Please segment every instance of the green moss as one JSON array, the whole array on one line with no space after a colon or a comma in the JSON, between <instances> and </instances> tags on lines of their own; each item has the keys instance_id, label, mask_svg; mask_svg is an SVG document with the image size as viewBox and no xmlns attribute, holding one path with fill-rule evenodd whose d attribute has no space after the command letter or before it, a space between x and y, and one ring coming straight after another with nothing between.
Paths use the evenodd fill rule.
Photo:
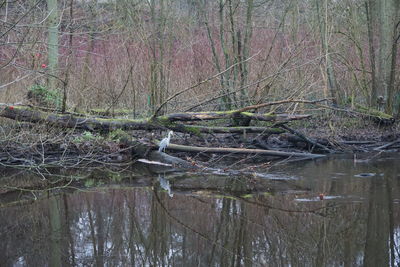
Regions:
<instances>
[{"instance_id":1,"label":"green moss","mask_svg":"<svg viewBox=\"0 0 400 267\"><path fill-rule=\"evenodd\" d=\"M61 108L62 104L62 95L58 89L54 90L41 85L36 84L31 86L28 90L28 96L31 101L36 105L52 107L59 108Z\"/></svg>"},{"instance_id":2,"label":"green moss","mask_svg":"<svg viewBox=\"0 0 400 267\"><path fill-rule=\"evenodd\" d=\"M356 107L357 111L364 113L368 115L374 116L377 117L384 119L389 119L390 121L394 117L386 113L380 111L376 109L370 108L357 104Z\"/></svg>"},{"instance_id":3,"label":"green moss","mask_svg":"<svg viewBox=\"0 0 400 267\"><path fill-rule=\"evenodd\" d=\"M220 127L218 126L229 124L230 120L229 118L227 119L223 118L223 119L210 120L202 122L202 125L211 127L215 126Z\"/></svg>"},{"instance_id":4,"label":"green moss","mask_svg":"<svg viewBox=\"0 0 400 267\"><path fill-rule=\"evenodd\" d=\"M99 108L95 109L91 109L89 112L90 114L101 115L107 116L110 115L126 115L132 113L132 110L126 109L113 109L115 110L108 109Z\"/></svg>"},{"instance_id":5,"label":"green moss","mask_svg":"<svg viewBox=\"0 0 400 267\"><path fill-rule=\"evenodd\" d=\"M112 131L108 134L108 139L113 140L118 142L123 139L128 140L131 138L131 134L130 136L128 133L121 129L117 129Z\"/></svg>"},{"instance_id":6,"label":"green moss","mask_svg":"<svg viewBox=\"0 0 400 267\"><path fill-rule=\"evenodd\" d=\"M120 182L122 181L124 177L119 173L112 173L110 176L111 180L114 182Z\"/></svg>"},{"instance_id":7,"label":"green moss","mask_svg":"<svg viewBox=\"0 0 400 267\"><path fill-rule=\"evenodd\" d=\"M75 143L81 143L86 142L99 141L103 140L102 136L94 135L90 132L88 131L84 131L80 136L76 137L75 138L73 141Z\"/></svg>"},{"instance_id":8,"label":"green moss","mask_svg":"<svg viewBox=\"0 0 400 267\"><path fill-rule=\"evenodd\" d=\"M196 112L189 112L186 114L208 114L212 113L220 115L229 115L239 112L236 110L230 110L228 111L212 111Z\"/></svg>"},{"instance_id":9,"label":"green moss","mask_svg":"<svg viewBox=\"0 0 400 267\"><path fill-rule=\"evenodd\" d=\"M158 118L157 116L155 123L159 124L167 128L173 129L176 128L181 128L188 133L190 133L201 137L201 132L199 128L195 126L180 125L170 121L167 116L159 116Z\"/></svg>"},{"instance_id":10,"label":"green moss","mask_svg":"<svg viewBox=\"0 0 400 267\"><path fill-rule=\"evenodd\" d=\"M226 114L231 115L239 112L237 111L239 110L231 110L231 111L217 112L215 113L220 114Z\"/></svg>"},{"instance_id":11,"label":"green moss","mask_svg":"<svg viewBox=\"0 0 400 267\"><path fill-rule=\"evenodd\" d=\"M171 122L167 116L160 116L156 118L155 121L160 124L168 128L168 126L172 126L176 124L172 122Z\"/></svg>"},{"instance_id":12,"label":"green moss","mask_svg":"<svg viewBox=\"0 0 400 267\"><path fill-rule=\"evenodd\" d=\"M200 128L193 126L185 126L184 129L188 132L197 136L201 137L202 135L200 129Z\"/></svg>"},{"instance_id":13,"label":"green moss","mask_svg":"<svg viewBox=\"0 0 400 267\"><path fill-rule=\"evenodd\" d=\"M255 115L259 115L251 112L242 112L239 114L249 117L254 117ZM274 117L275 115L275 113L273 112L267 112L269 113L260 114L263 116L270 117Z\"/></svg>"},{"instance_id":14,"label":"green moss","mask_svg":"<svg viewBox=\"0 0 400 267\"><path fill-rule=\"evenodd\" d=\"M93 179L87 179L86 181L85 179L84 185L85 183L85 187L93 187L95 184L95 180Z\"/></svg>"},{"instance_id":15,"label":"green moss","mask_svg":"<svg viewBox=\"0 0 400 267\"><path fill-rule=\"evenodd\" d=\"M269 129L271 133L273 133L278 134L283 133L286 131L280 128L271 128Z\"/></svg>"},{"instance_id":16,"label":"green moss","mask_svg":"<svg viewBox=\"0 0 400 267\"><path fill-rule=\"evenodd\" d=\"M248 112L241 112L240 114L245 116L250 117L254 116L254 113Z\"/></svg>"},{"instance_id":17,"label":"green moss","mask_svg":"<svg viewBox=\"0 0 400 267\"><path fill-rule=\"evenodd\" d=\"M128 123L132 122L137 123L147 123L151 120L147 119L134 119L116 118L96 118L96 121L101 122L109 123L111 122L124 123Z\"/></svg>"},{"instance_id":18,"label":"green moss","mask_svg":"<svg viewBox=\"0 0 400 267\"><path fill-rule=\"evenodd\" d=\"M276 113L272 111L273 112L269 112L262 114L265 116L276 116Z\"/></svg>"}]
</instances>

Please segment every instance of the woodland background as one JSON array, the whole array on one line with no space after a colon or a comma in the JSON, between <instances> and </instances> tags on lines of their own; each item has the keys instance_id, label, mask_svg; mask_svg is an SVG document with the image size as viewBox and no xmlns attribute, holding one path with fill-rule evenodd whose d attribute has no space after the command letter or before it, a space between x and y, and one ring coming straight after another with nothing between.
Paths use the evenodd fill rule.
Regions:
<instances>
[{"instance_id":1,"label":"woodland background","mask_svg":"<svg viewBox=\"0 0 400 267\"><path fill-rule=\"evenodd\" d=\"M397 67L399 32L399 1L393 0L278 0L147 0L33 0L15 1L3 0L0 5L0 98L3 103L23 102L30 90L40 91L59 108L83 111L96 108L129 109L135 116L145 116L152 113L171 96L180 91L186 91L164 105L162 112L208 110L226 110L281 99L314 99L330 98L333 105L352 106L359 104L374 107L393 115L399 114L399 71ZM301 111L301 105L293 103L289 108L293 111Z\"/></svg>"}]
</instances>

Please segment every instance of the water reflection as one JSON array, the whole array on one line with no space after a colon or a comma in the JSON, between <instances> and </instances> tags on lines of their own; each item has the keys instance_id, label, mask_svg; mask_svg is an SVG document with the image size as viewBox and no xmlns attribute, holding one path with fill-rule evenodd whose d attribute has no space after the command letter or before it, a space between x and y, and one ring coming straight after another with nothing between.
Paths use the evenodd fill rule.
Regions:
<instances>
[{"instance_id":1,"label":"water reflection","mask_svg":"<svg viewBox=\"0 0 400 267\"><path fill-rule=\"evenodd\" d=\"M171 199L166 192L150 187L100 188L70 193L63 193L25 205L1 208L0 213L0 261L3 266L268 266L397 266L400 262L400 207L399 203L400 189L400 165L396 158L359 165L349 160L339 159L299 164L280 171L299 178L297 182L299 187L309 188L309 191L289 191L240 197L223 192L211 194L192 190L175 189L178 185L171 183L175 195ZM366 177L356 177L360 173L375 173L380 175ZM242 181L238 178L228 186L237 187ZM317 196L322 192L327 196L321 201ZM314 201L297 201L307 199Z\"/></svg>"}]
</instances>

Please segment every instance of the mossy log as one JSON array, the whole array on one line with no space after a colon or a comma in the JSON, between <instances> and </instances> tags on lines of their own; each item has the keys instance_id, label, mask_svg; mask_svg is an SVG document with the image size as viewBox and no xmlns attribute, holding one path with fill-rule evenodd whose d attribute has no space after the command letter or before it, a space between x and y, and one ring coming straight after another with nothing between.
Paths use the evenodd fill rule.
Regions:
<instances>
[{"instance_id":1,"label":"mossy log","mask_svg":"<svg viewBox=\"0 0 400 267\"><path fill-rule=\"evenodd\" d=\"M175 131L180 132L189 132L195 134L207 133L212 134L235 133L239 134L256 133L260 133L268 135L273 134L280 134L286 132L280 128L264 127L247 126L243 127L230 127L210 126L192 125L176 124L172 124L169 128Z\"/></svg>"},{"instance_id":2,"label":"mossy log","mask_svg":"<svg viewBox=\"0 0 400 267\"><path fill-rule=\"evenodd\" d=\"M61 127L81 129L91 131L111 131L116 129L133 130L146 130L159 129L160 125L154 123L149 119L140 119L136 120L126 119L110 119L90 117L81 117L70 114L49 113L24 106L9 106L0 111L0 116L18 121L21 121L35 123L44 123Z\"/></svg>"},{"instance_id":3,"label":"mossy log","mask_svg":"<svg viewBox=\"0 0 400 267\"><path fill-rule=\"evenodd\" d=\"M394 117L388 114L383 112L376 109L370 108L360 105L357 104L356 107L356 111L363 114L363 115L368 117L375 121L375 122L384 124L385 125L390 125L394 123L395 121Z\"/></svg>"},{"instance_id":4,"label":"mossy log","mask_svg":"<svg viewBox=\"0 0 400 267\"><path fill-rule=\"evenodd\" d=\"M201 118L215 118L217 117L222 119L233 118L231 112L215 112L193 113L186 114L182 113L169 114L164 116L140 119L118 119L112 118L84 117L80 114L63 114L55 112L50 113L42 110L24 106L7 106L0 110L0 116L18 121L34 123L43 123L64 128L83 129L81 130L107 132L118 129L129 130L141 130L170 129L180 132L195 134L208 133L240 133L244 134L249 133L280 134L285 130L276 128L245 126L235 127L204 126L198 125L186 125L175 122L181 120L188 121L192 120L197 121ZM131 153L134 158L146 158L155 162L157 161L171 164L171 167L161 167L162 171L178 169L186 169L193 168L192 164L184 160L166 155L155 150L156 146L152 140L137 140L128 135L120 140L120 144L132 149ZM318 158L323 156L306 153L287 152L258 149L232 148L204 147L193 147L170 144L167 149L190 152L203 153L224 153L264 155L278 157L293 157ZM255 114L246 112L245 116L259 117L263 119L268 119L272 116L286 120L305 118L309 115L290 116L288 115L260 114Z\"/></svg>"},{"instance_id":5,"label":"mossy log","mask_svg":"<svg viewBox=\"0 0 400 267\"><path fill-rule=\"evenodd\" d=\"M303 119L311 117L311 115L300 115L280 114L270 113L260 114L248 112L238 112L235 110L231 111L227 111L207 112L194 112L178 113L174 113L158 117L159 120L168 120L169 122L180 121L201 121L222 119L239 118L248 118L260 121L264 121L285 122L295 120Z\"/></svg>"},{"instance_id":6,"label":"mossy log","mask_svg":"<svg viewBox=\"0 0 400 267\"><path fill-rule=\"evenodd\" d=\"M368 119L372 120L377 123L379 124L386 125L391 125L395 122L395 118L391 115L378 110L357 104L356 104L354 109L346 108L341 108L320 104L316 104L316 106L327 109L329 109L340 112L349 114Z\"/></svg>"},{"instance_id":7,"label":"mossy log","mask_svg":"<svg viewBox=\"0 0 400 267\"><path fill-rule=\"evenodd\" d=\"M180 132L195 134L208 133L254 133L277 134L285 132L280 128L246 126L238 127L229 127L193 125L188 125L177 123L177 121L195 121L236 118L237 116L246 117L258 120L281 122L287 122L293 120L308 118L310 115L267 114L257 114L246 112L238 114L233 111L217 112L178 113L176 113L153 118L135 119L105 118L101 118L90 116L83 116L80 114L69 114L71 113L62 114L54 112L49 112L25 106L5 106L0 112L0 116L14 120L35 123L44 123L61 127L81 129L91 131L99 131L108 132L116 129L131 130L142 130L169 129Z\"/></svg>"}]
</instances>

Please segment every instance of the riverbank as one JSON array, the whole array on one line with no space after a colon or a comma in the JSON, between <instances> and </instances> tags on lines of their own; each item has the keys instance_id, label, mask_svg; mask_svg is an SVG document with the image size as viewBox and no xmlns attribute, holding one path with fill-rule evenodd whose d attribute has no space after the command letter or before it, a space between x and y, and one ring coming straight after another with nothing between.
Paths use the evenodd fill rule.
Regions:
<instances>
[{"instance_id":1,"label":"riverbank","mask_svg":"<svg viewBox=\"0 0 400 267\"><path fill-rule=\"evenodd\" d=\"M171 139L171 146L166 149L167 153L187 161L194 166L220 167L224 169L224 164L228 164L229 168L234 168L233 162L239 161L244 164L275 162L285 158L273 154L241 153L239 149L253 151L263 150L285 152L290 159L292 153L322 154L341 153L355 153L377 151L396 151L400 149L400 128L397 122L391 125L380 125L373 121L352 117L341 117L332 113L313 116L306 120L296 121L291 123L286 133L278 134L246 133L198 134L175 133ZM150 130L125 131L118 129L108 132L88 131L71 128L62 128L45 124L20 123L2 118L2 130L0 136L0 165L8 167L34 168L43 167L61 167L66 168L78 166L118 165L125 166L140 158L146 158L150 151L156 151L158 147L157 142L166 136L166 131L160 130ZM188 150L184 152L175 149L173 144L190 147L204 148L204 151ZM227 149L223 153L205 151L210 148ZM237 149L229 151L229 148Z\"/></svg>"}]
</instances>

